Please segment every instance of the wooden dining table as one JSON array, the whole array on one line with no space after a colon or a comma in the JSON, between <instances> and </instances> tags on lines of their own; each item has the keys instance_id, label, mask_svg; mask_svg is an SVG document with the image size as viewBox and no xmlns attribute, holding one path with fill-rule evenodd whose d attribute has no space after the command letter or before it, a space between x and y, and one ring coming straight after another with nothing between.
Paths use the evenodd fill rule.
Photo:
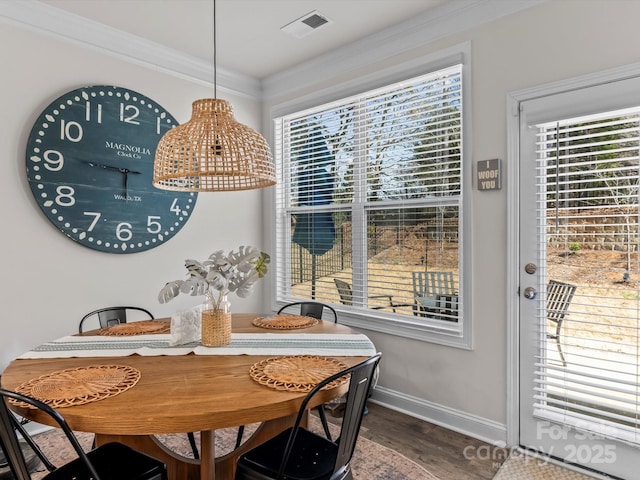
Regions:
<instances>
[{"instance_id":1,"label":"wooden dining table","mask_svg":"<svg viewBox=\"0 0 640 480\"><path fill-rule=\"evenodd\" d=\"M1 382L3 388L13 389L33 379L61 370L92 365L125 365L139 370L140 376L136 385L117 395L89 403L64 407L59 409L74 431L95 432L98 446L110 441L122 442L166 462L169 480L231 480L234 476L236 461L239 455L291 425L305 396L304 392L282 391L267 387L252 379L249 372L252 366L270 356L248 354L220 355L199 355L190 353L183 355L135 355L100 357L45 358L20 358L12 361L2 373ZM215 430L224 428L250 424L259 422L260 426L252 436L238 448L227 454L216 458L215 445ZM200 460L184 457L170 450L154 436L158 435L200 431ZM254 314L233 314L232 333L265 333L278 334L286 331L268 330L253 325ZM304 329L306 334L357 334L350 327L321 320L318 324ZM12 409L26 418L40 423L56 426L41 412L11 404ZM336 388L322 392L311 407L346 393L347 383ZM366 356L332 356L349 366L364 360Z\"/></svg>"}]
</instances>

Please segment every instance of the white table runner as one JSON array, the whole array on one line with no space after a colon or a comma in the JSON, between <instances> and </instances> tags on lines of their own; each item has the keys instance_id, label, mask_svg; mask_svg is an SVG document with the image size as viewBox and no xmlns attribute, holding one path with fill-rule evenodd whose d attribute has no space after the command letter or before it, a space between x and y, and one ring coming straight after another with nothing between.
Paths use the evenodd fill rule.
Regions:
<instances>
[{"instance_id":1,"label":"white table runner","mask_svg":"<svg viewBox=\"0 0 640 480\"><path fill-rule=\"evenodd\" d=\"M116 337L100 336L66 336L44 344L21 355L19 359L126 356L137 354L142 356L183 355L191 353L198 355L315 355L338 356L370 356L376 353L374 345L364 334L345 334L271 333L232 333L231 344L220 347L205 347L196 342L170 347L170 334L158 334Z\"/></svg>"}]
</instances>

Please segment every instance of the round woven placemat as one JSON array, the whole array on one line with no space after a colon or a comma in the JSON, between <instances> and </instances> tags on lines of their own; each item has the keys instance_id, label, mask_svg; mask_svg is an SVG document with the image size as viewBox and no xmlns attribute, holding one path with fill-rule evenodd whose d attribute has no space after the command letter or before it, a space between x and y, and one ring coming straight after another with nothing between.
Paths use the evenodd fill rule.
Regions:
<instances>
[{"instance_id":1,"label":"round woven placemat","mask_svg":"<svg viewBox=\"0 0 640 480\"><path fill-rule=\"evenodd\" d=\"M134 386L140 378L140 371L132 367L124 365L94 365L53 372L22 384L16 388L17 392L36 398L55 408L80 405L115 396ZM14 402L24 406L20 402Z\"/></svg>"},{"instance_id":2,"label":"round woven placemat","mask_svg":"<svg viewBox=\"0 0 640 480\"><path fill-rule=\"evenodd\" d=\"M166 333L170 333L170 325L168 322L156 320L147 320L129 323L122 323L98 330L98 335L109 336L130 336L146 334Z\"/></svg>"},{"instance_id":3,"label":"round woven placemat","mask_svg":"<svg viewBox=\"0 0 640 480\"><path fill-rule=\"evenodd\" d=\"M299 329L311 327L319 323L319 320L315 318L306 316L281 314L270 318L259 317L254 319L252 322L253 325L261 328L272 329Z\"/></svg>"},{"instance_id":4,"label":"round woven placemat","mask_svg":"<svg viewBox=\"0 0 640 480\"><path fill-rule=\"evenodd\" d=\"M298 355L296 356L283 356L268 358L253 365L250 370L250 375L252 379L262 385L278 390L301 392L308 392L318 383L326 378L347 368L348 366L335 358L309 355ZM346 375L327 385L324 389L331 389L348 381Z\"/></svg>"}]
</instances>

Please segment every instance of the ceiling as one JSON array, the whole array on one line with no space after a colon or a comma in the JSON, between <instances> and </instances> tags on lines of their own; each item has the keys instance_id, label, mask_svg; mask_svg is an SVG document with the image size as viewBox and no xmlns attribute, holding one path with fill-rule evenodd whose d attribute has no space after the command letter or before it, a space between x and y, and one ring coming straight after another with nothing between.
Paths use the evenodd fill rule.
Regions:
<instances>
[{"instance_id":1,"label":"ceiling","mask_svg":"<svg viewBox=\"0 0 640 480\"><path fill-rule=\"evenodd\" d=\"M219 68L259 79L267 77L392 26L420 15L428 15L446 4L466 0L216 0L216 24L218 31L216 38L216 63ZM213 64L213 0L40 0L45 4L145 39ZM315 10L331 22L302 38L296 38L280 31L282 27Z\"/></svg>"}]
</instances>

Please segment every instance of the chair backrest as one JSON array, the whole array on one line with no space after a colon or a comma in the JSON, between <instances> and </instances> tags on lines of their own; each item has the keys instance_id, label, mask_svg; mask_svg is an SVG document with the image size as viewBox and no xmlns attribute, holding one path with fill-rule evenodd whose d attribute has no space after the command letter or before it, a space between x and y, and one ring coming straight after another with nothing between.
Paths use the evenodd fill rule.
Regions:
<instances>
[{"instance_id":1,"label":"chair backrest","mask_svg":"<svg viewBox=\"0 0 640 480\"><path fill-rule=\"evenodd\" d=\"M278 314L285 312L292 308L299 306L299 315L306 316L322 320L325 310L329 312L332 316L334 323L337 323L337 313L334 308L326 304L318 302L305 301L303 302L295 302L285 305L279 309Z\"/></svg>"},{"instance_id":2,"label":"chair backrest","mask_svg":"<svg viewBox=\"0 0 640 480\"><path fill-rule=\"evenodd\" d=\"M434 297L438 295L455 295L456 291L452 272L448 271L412 271L414 296L417 297Z\"/></svg>"},{"instance_id":3,"label":"chair backrest","mask_svg":"<svg viewBox=\"0 0 640 480\"><path fill-rule=\"evenodd\" d=\"M84 323L92 317L97 316L99 322L100 328L105 328L122 323L127 323L127 314L133 311L140 312L145 319L154 319L154 316L147 310L141 307L133 306L115 306L113 307L107 307L95 310L85 315L81 320L79 324L79 333L82 333L84 329Z\"/></svg>"},{"instance_id":4,"label":"chair backrest","mask_svg":"<svg viewBox=\"0 0 640 480\"><path fill-rule=\"evenodd\" d=\"M88 473L96 480L100 478L65 419L53 408L38 400L28 396L4 389L0 388L0 439L8 461L11 470L17 480L30 480L30 476L22 450L19 444L19 440L13 425L13 416L8 407L7 403L10 399L30 405L43 412L54 420L63 431L79 458L86 468Z\"/></svg>"},{"instance_id":5,"label":"chair backrest","mask_svg":"<svg viewBox=\"0 0 640 480\"><path fill-rule=\"evenodd\" d=\"M339 279L334 278L334 282L338 291L340 298L341 303L345 305L352 305L353 297L352 289L349 283Z\"/></svg>"},{"instance_id":6,"label":"chair backrest","mask_svg":"<svg viewBox=\"0 0 640 480\"><path fill-rule=\"evenodd\" d=\"M310 402L326 385L346 375L350 375L349 386L342 424L338 441L338 451L334 469L334 473L348 468L354 452L362 421L366 402L370 392L376 368L381 358L381 352L358 364L348 368L321 381L308 393L302 403L287 443L277 478L281 478L295 442L297 431Z\"/></svg>"},{"instance_id":7,"label":"chair backrest","mask_svg":"<svg viewBox=\"0 0 640 480\"><path fill-rule=\"evenodd\" d=\"M28 454L25 457L26 463L30 471L32 469L31 464L39 459L48 471L51 472L57 468L44 453L38 444L34 440L30 434L24 426L27 421L26 419L20 420L11 412L9 412L10 418L14 428L24 441L25 446L28 446L34 455L32 456ZM6 467L6 462L3 461L0 469ZM5 450L0 440L0 447L4 453ZM0 478L4 478L3 477L0 473ZM5 453L5 458L7 457Z\"/></svg>"},{"instance_id":8,"label":"chair backrest","mask_svg":"<svg viewBox=\"0 0 640 480\"><path fill-rule=\"evenodd\" d=\"M546 311L547 319L558 324L562 322L567 312L577 287L578 286L554 280L549 280L546 295Z\"/></svg>"}]
</instances>

